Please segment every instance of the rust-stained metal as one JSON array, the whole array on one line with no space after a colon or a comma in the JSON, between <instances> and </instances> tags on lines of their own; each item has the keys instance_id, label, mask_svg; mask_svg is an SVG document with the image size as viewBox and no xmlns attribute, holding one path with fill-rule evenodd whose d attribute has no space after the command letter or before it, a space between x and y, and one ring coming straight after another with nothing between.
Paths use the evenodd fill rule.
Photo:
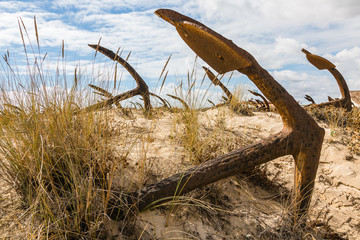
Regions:
<instances>
[{"instance_id":1,"label":"rust-stained metal","mask_svg":"<svg viewBox=\"0 0 360 240\"><path fill-rule=\"evenodd\" d=\"M210 100L208 98L207 101L213 106L211 107L216 107L216 104Z\"/></svg>"},{"instance_id":2,"label":"rust-stained metal","mask_svg":"<svg viewBox=\"0 0 360 240\"><path fill-rule=\"evenodd\" d=\"M261 100L257 99L255 99L255 101L259 107L260 109L264 109L265 107L264 101L263 103Z\"/></svg>"},{"instance_id":3,"label":"rust-stained metal","mask_svg":"<svg viewBox=\"0 0 360 240\"><path fill-rule=\"evenodd\" d=\"M113 104L132 97L136 95L141 95L143 99L144 103L144 107L147 112L151 111L150 96L148 87L145 82L141 77L130 64L112 51L106 48L99 45L89 45L90 47L110 58L110 59L119 63L132 75L137 84L136 88L126 92L113 97L111 97L101 102L92 105L79 111L91 111L103 108L104 107L109 106Z\"/></svg>"},{"instance_id":4,"label":"rust-stained metal","mask_svg":"<svg viewBox=\"0 0 360 240\"><path fill-rule=\"evenodd\" d=\"M160 17L167 21L176 27L176 29L181 37L193 51L197 53L197 55L210 65L216 71L221 74L240 68L244 68L249 66L252 64L252 60L247 58L249 56L242 56L245 51L237 46L231 41L210 29L201 23L195 20L171 10L166 9L162 9L154 12ZM207 29L205 31L199 32L199 28ZM202 40L198 42L200 33ZM218 44L221 40L224 44Z\"/></svg>"},{"instance_id":5,"label":"rust-stained metal","mask_svg":"<svg viewBox=\"0 0 360 240\"><path fill-rule=\"evenodd\" d=\"M94 85L90 84L89 83L89 87L93 88L94 89L99 92L95 92L93 93L98 94L107 98L108 99L113 97L113 95L111 93L104 89ZM114 104L125 113L126 111L124 110L119 102L115 102Z\"/></svg>"},{"instance_id":6,"label":"rust-stained metal","mask_svg":"<svg viewBox=\"0 0 360 240\"><path fill-rule=\"evenodd\" d=\"M181 173L176 174L157 183L146 187L131 194L125 201L130 204L134 204L140 211L164 201L170 200L195 189L246 170L284 155L293 155L295 162L294 201L294 221L297 221L307 213L311 199L325 130L319 126L296 101L266 70L262 68L251 54L238 47L234 43L195 20L174 11L166 9L161 9L154 12L160 17L175 26L179 34L195 53L219 73L225 73L236 69L249 77L265 96L274 104L282 118L284 125L283 129L278 133L269 137L258 143L253 144L200 164ZM122 202L118 200L112 203L115 209L111 212L113 217L119 213L115 205L120 206Z\"/></svg>"},{"instance_id":7,"label":"rust-stained metal","mask_svg":"<svg viewBox=\"0 0 360 240\"><path fill-rule=\"evenodd\" d=\"M316 104L312 97L309 95L305 95L305 97L304 98L313 104Z\"/></svg>"},{"instance_id":8,"label":"rust-stained metal","mask_svg":"<svg viewBox=\"0 0 360 240\"><path fill-rule=\"evenodd\" d=\"M247 90L254 95L259 97L263 100L262 104L264 104L264 107L265 111L270 111L270 107L268 102L266 98L261 94L251 90Z\"/></svg>"},{"instance_id":9,"label":"rust-stained metal","mask_svg":"<svg viewBox=\"0 0 360 240\"><path fill-rule=\"evenodd\" d=\"M228 100L226 101L231 101L232 98L233 100L233 96L232 94L224 84L213 74L211 70L203 66L203 68L205 71L208 77L212 82L215 85L221 87L221 88L224 92L226 95Z\"/></svg>"},{"instance_id":10,"label":"rust-stained metal","mask_svg":"<svg viewBox=\"0 0 360 240\"><path fill-rule=\"evenodd\" d=\"M305 49L300 50L307 55L306 56L306 57L309 62L313 65L320 70L327 69L335 68L336 66L332 63L326 59L320 56L313 54L312 54L308 51Z\"/></svg>"},{"instance_id":11,"label":"rust-stained metal","mask_svg":"<svg viewBox=\"0 0 360 240\"><path fill-rule=\"evenodd\" d=\"M99 92L93 92L96 94L106 97L107 99L115 97L111 94L111 93L104 89L94 85L90 84L89 85L89 86ZM156 94L149 92L150 96L152 96L157 98L162 102L164 107L168 109L170 108L167 102L162 98ZM114 104L120 109L124 110L119 102L115 102Z\"/></svg>"},{"instance_id":12,"label":"rust-stained metal","mask_svg":"<svg viewBox=\"0 0 360 240\"><path fill-rule=\"evenodd\" d=\"M346 82L344 78L338 70L337 70L335 65L326 59L317 55L311 53L305 49L301 49L306 55L306 57L310 63L320 70L326 69L333 75L336 80L340 90L342 97L341 99L331 101L323 103L317 104L318 107L332 106L345 108L347 111L351 111L352 108L350 92Z\"/></svg>"},{"instance_id":13,"label":"rust-stained metal","mask_svg":"<svg viewBox=\"0 0 360 240\"><path fill-rule=\"evenodd\" d=\"M258 107L258 103L252 98L248 100L249 103L256 107Z\"/></svg>"}]
</instances>

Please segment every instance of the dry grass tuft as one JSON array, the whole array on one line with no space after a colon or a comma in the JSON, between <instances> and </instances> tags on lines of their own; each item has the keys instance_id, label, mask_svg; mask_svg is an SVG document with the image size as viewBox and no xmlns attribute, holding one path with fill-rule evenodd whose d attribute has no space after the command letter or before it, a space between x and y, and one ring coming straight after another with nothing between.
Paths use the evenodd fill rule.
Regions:
<instances>
[{"instance_id":1,"label":"dry grass tuft","mask_svg":"<svg viewBox=\"0 0 360 240\"><path fill-rule=\"evenodd\" d=\"M29 93L18 97L16 101L9 101L10 97L6 96L7 92L3 90L1 101L3 108L0 114L1 129L0 153L3 157L0 166L4 179L15 188L16 192L21 196L22 208L27 210L27 217L41 222L47 235L53 238L78 238L88 236L96 238L101 233L101 224L110 194L113 173L117 166L116 159L111 149L108 141L110 132L107 125L105 113L92 113L74 116L74 99L72 93L55 99L46 94L39 89L32 89Z\"/></svg>"},{"instance_id":2,"label":"dry grass tuft","mask_svg":"<svg viewBox=\"0 0 360 240\"><path fill-rule=\"evenodd\" d=\"M15 237L7 235L17 232L22 240L25 235L30 239L41 239L45 236L51 239L93 239L103 236L105 232L104 221L106 217L106 210L110 196L113 176L120 163L116 157L111 147L110 137L111 133L105 112L92 113L73 115L85 97L77 89L81 78L80 69L76 68L74 74L72 87L68 88L66 79L68 75L65 67L56 69L55 76L44 70L46 55L41 57L40 52L29 56L25 42L25 36L29 38L24 24L20 20L19 24L24 45L26 59L28 64L26 73L16 72L17 67L13 65L9 56L4 58L5 63L1 77L0 112L0 163L1 181L5 183L8 188L13 190L8 196L16 197L18 205L11 203L10 199L6 199L1 203L12 207L3 210L0 225L2 229L0 238ZM38 34L36 30L36 38L39 43ZM62 58L63 67L66 61Z\"/></svg>"},{"instance_id":3,"label":"dry grass tuft","mask_svg":"<svg viewBox=\"0 0 360 240\"><path fill-rule=\"evenodd\" d=\"M236 113L238 113L245 116L253 116L253 114L251 106L247 103L245 94L247 93L243 88L239 87L238 87L234 90L233 95L234 96L230 99L229 104L231 109Z\"/></svg>"},{"instance_id":4,"label":"dry grass tuft","mask_svg":"<svg viewBox=\"0 0 360 240\"><path fill-rule=\"evenodd\" d=\"M331 132L331 136L334 137L341 135L342 136L342 140L348 147L353 154L360 155L360 112L359 108L353 108L352 111L348 112L341 108L330 107L320 108L315 107L307 110L316 120L321 122L325 124L330 128Z\"/></svg>"}]
</instances>

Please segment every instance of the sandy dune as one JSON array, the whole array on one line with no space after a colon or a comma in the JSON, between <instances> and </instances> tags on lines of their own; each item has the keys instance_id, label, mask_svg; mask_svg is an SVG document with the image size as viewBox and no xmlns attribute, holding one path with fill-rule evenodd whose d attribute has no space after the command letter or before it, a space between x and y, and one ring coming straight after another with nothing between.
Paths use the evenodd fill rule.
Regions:
<instances>
[{"instance_id":1,"label":"sandy dune","mask_svg":"<svg viewBox=\"0 0 360 240\"><path fill-rule=\"evenodd\" d=\"M293 160L291 156L285 156L260 167L262 176L247 174L235 176L220 181L186 195L179 205L171 203L166 206L139 214L135 222L139 234L145 239L165 239L174 237L196 239L280 239L286 236L293 238L283 226L286 221L286 215L289 211L287 204L291 200L290 194L293 184ZM317 227L313 226L306 237L321 235L329 227L334 231L333 235L327 233L328 239L337 239L341 238L354 240L360 238L360 156L350 152L345 143L348 137L344 131L337 129L331 133L330 129L320 123L327 130L323 146L310 215L310 219ZM127 170L132 179L132 187L140 187L182 171L192 165L184 148L180 136L183 130L178 114L166 112L160 114L156 120L148 120L138 114L132 119L122 118L113 113L113 129L121 129L125 126L132 131L142 131L143 135L133 147L127 161L128 165ZM216 132L217 142L222 136L224 143L232 146L229 150L260 140L281 130L282 124L280 116L275 113L256 112L253 116L243 116L236 114L225 108L207 110L199 114L200 136L204 138L211 138L213 132ZM129 177L125 174L117 182L129 182ZM123 145L118 145L119 151L124 151ZM218 133L220 121L222 130ZM212 144L210 139L207 144Z\"/></svg>"},{"instance_id":2,"label":"sandy dune","mask_svg":"<svg viewBox=\"0 0 360 240\"><path fill-rule=\"evenodd\" d=\"M107 224L110 233L107 239L283 239L301 239L301 235L307 239L360 239L360 156L350 152L346 143L350 137L341 129L330 129L320 123L326 129L326 133L309 218L312 224L311 229L292 232L287 216L290 211L288 206L291 199L291 190L293 186L293 160L291 156L282 157L266 164L253 171L228 178L194 191L163 206L136 215L133 219L126 222L117 222L109 220ZM124 117L116 110L110 110L109 115L113 137L112 145L119 157L123 156L124 166L115 178L115 186L133 190L180 172L194 165L184 146L184 126L181 120L181 114L167 111L159 111L153 119L147 119L139 112L133 111L133 117ZM244 116L234 113L226 107L201 111L198 116L198 136L204 148L204 156L213 157L260 140L281 130L283 122L277 113L254 112L254 116ZM1 183L2 189L6 189L4 183Z\"/></svg>"}]
</instances>

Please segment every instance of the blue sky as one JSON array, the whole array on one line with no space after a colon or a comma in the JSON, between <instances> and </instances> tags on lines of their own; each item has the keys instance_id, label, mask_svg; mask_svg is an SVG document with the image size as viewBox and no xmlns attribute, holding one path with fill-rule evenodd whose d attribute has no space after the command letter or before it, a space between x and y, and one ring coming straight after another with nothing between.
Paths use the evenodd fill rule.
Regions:
<instances>
[{"instance_id":1,"label":"blue sky","mask_svg":"<svg viewBox=\"0 0 360 240\"><path fill-rule=\"evenodd\" d=\"M335 80L327 71L320 71L308 63L300 48L304 48L333 62L346 79L350 90L360 90L360 0L238 0L196 0L182 1L178 0L168 1L163 0L151 1L129 0L116 1L104 0L68 0L38 1L0 1L0 53L2 57L8 50L20 69L26 69L22 61L24 54L18 23L19 17L23 21L29 34L32 44L36 46L33 19L36 15L40 41L41 56L47 53L48 68L55 70L60 58L62 40L65 42L67 70L70 76L75 66L80 65L85 80L103 86L107 84L113 73L114 65L106 57L98 55L94 61L94 51L87 44L96 44L101 37L101 45L114 51L121 48L125 57L130 50L132 53L129 61L149 85L151 91L158 92L158 79L168 56L173 54L168 67L168 78L161 94L172 93L180 79L186 79L186 73L192 69L195 55L182 41L173 27L152 13L159 8L169 8L196 19L228 38L252 54L264 68L268 70L295 98L303 103L308 103L302 98L306 94L311 95L317 102L326 101L327 96L339 97L340 93ZM236 72L229 84L230 90L239 84L252 89L256 89L247 78ZM117 88L118 92L126 91L136 85L129 75L124 72L120 84ZM196 65L199 82L204 74L200 67L206 64L199 60ZM219 97L215 87L213 96Z\"/></svg>"}]
</instances>

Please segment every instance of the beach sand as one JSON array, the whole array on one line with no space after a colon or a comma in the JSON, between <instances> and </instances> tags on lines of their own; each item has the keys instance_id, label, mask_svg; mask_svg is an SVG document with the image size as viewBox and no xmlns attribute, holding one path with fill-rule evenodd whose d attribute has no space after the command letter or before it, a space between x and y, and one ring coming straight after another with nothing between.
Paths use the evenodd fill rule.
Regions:
<instances>
[{"instance_id":1,"label":"beach sand","mask_svg":"<svg viewBox=\"0 0 360 240\"><path fill-rule=\"evenodd\" d=\"M224 179L189 193L175 202L171 202L157 208L137 214L130 222L118 222L110 220L106 223L109 232L108 239L280 239L285 236L291 237L291 224L287 223L293 185L294 162L292 156L284 156L261 166L254 170ZM140 111L133 111L133 117L124 117L119 110L108 111L113 139L111 143L115 152L121 156L125 156L123 166L114 180L114 187L126 188L130 191L158 181L193 166L197 163L189 159L189 153L184 145L182 136L184 129L181 120L181 114L167 111L159 111L154 118L145 118ZM319 123L326 130L316 182L309 214L311 230L306 239L310 239L326 232L328 239L356 239L360 239L360 156L351 152L347 143L350 137L343 129L330 129L323 123ZM227 106L199 112L198 125L199 138L203 144L206 157L214 157L234 149L256 142L280 131L283 126L280 116L272 112L254 112L254 116L244 116L234 113ZM2 202L7 201L8 195L1 194ZM2 183L2 190L10 188Z\"/></svg>"}]
</instances>

